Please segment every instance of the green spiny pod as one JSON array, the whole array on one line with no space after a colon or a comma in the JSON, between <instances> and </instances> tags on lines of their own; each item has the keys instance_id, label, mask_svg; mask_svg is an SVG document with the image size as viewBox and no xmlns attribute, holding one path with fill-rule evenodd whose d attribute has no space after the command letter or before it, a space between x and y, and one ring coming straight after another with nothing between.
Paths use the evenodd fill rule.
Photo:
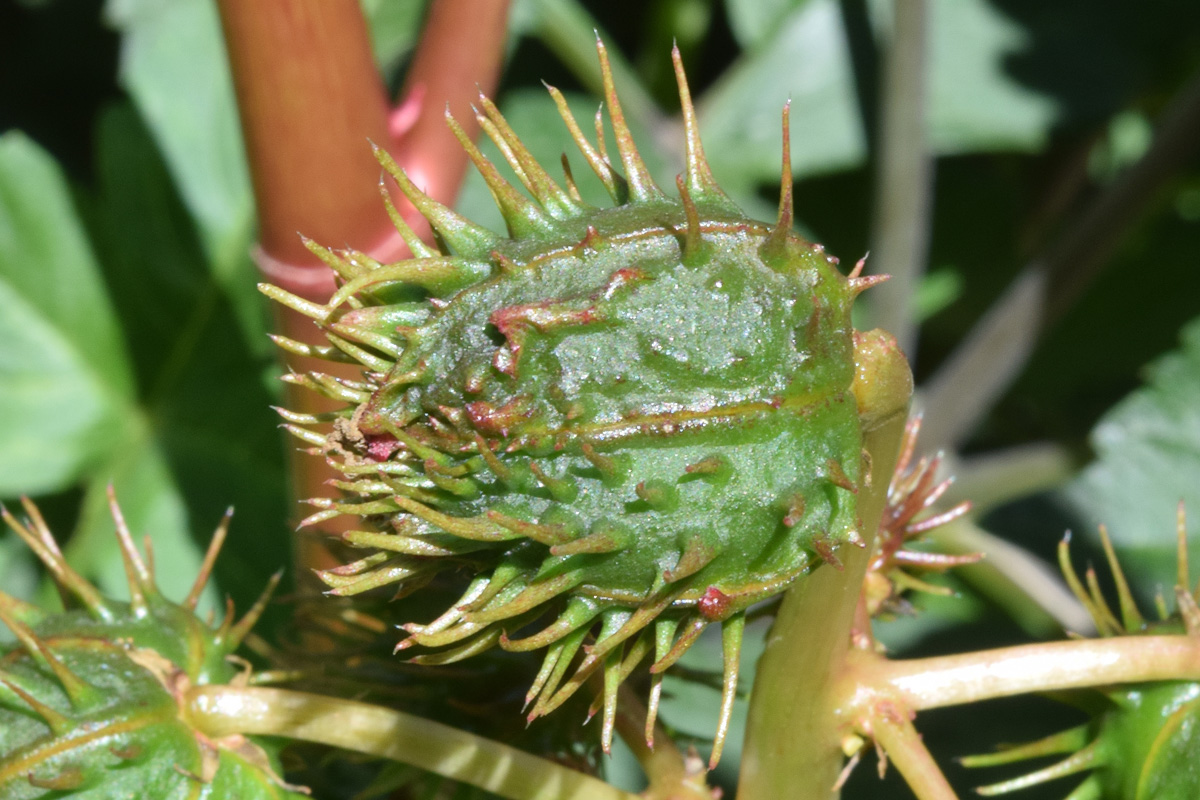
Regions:
<instances>
[{"instance_id":1,"label":"green spiny pod","mask_svg":"<svg viewBox=\"0 0 1200 800\"><path fill-rule=\"evenodd\" d=\"M990 767L1050 756L1066 756L1057 762L1028 774L978 789L983 796L999 795L1073 775L1089 773L1070 793L1066 800L1193 800L1196 796L1197 766L1200 762L1200 683L1192 681L1162 681L1064 693L1059 698L1091 714L1090 722L1024 745L962 759L967 767ZM1101 637L1177 634L1200 637L1200 588L1190 589L1186 529L1182 502L1178 514L1178 576L1175 588L1176 612L1170 615L1161 594L1157 601L1159 620L1147 620L1138 609L1105 528L1100 528L1101 538L1117 590L1120 612L1115 614L1102 595L1094 571L1089 568L1085 586L1070 563L1066 539L1059 546L1059 563L1072 591L1088 610Z\"/></svg>"},{"instance_id":2,"label":"green spiny pod","mask_svg":"<svg viewBox=\"0 0 1200 800\"><path fill-rule=\"evenodd\" d=\"M115 502L111 504L128 576L131 599L128 603L107 599L67 564L35 506L26 502L27 524L3 510L5 521L41 559L64 593L80 608L52 614L0 592L0 619L16 637L16 644L0 653L0 799L11 800L57 797L89 798L144 797L198 800L294 800L302 796L278 778L274 757L255 741L238 735L213 740L189 724L181 697L191 685L235 683L243 677L229 659L262 612L273 584L245 617L236 622L231 612L216 629L198 619L194 611L224 537L228 517L217 530L200 574L184 602L178 605L161 596L149 566L137 551Z\"/></svg>"},{"instance_id":3,"label":"green spiny pod","mask_svg":"<svg viewBox=\"0 0 1200 800\"><path fill-rule=\"evenodd\" d=\"M577 147L613 199L614 207L597 208L583 202L568 167L562 186L537 163L493 104L481 95L476 116L529 194L506 181L451 117L447 121L485 180L508 225L507 238L483 229L423 194L385 152L376 150L382 165L435 231L436 249L419 240L381 192L413 258L382 265L358 252L309 247L338 273L343 284L326 305L313 304L266 285L264 293L316 320L331 344L320 349L277 338L289 351L362 364L361 381L313 373L287 377L348 405L327 417L282 412L291 431L344 472L342 499L317 498L310 523L342 514L360 516L368 524L341 537L370 555L320 574L336 596L397 584L406 592L444 570L463 566L473 577L460 600L431 622L407 624L399 649L424 648L416 663L447 664L496 646L513 651L547 651L528 697L530 721L557 708L595 673L602 673L603 745L611 742L618 686L647 658L653 675L646 735L653 729L662 675L711 624L723 626L724 700L712 763L719 755L736 688L738 657L747 606L778 594L823 562L839 569L841 548L862 545L855 499L866 476L862 430L903 409L912 385L906 362L886 334L853 332L849 314L854 297L881 278L839 273L836 259L793 232L787 107L783 115L783 179L778 219L772 225L749 220L720 189L708 168L678 51L673 53L685 128L686 167L673 198L654 183L625 123L603 44L598 43L608 113L616 140L616 158L584 136L559 91L549 89ZM331 421L331 433L304 427Z\"/></svg>"}]
</instances>

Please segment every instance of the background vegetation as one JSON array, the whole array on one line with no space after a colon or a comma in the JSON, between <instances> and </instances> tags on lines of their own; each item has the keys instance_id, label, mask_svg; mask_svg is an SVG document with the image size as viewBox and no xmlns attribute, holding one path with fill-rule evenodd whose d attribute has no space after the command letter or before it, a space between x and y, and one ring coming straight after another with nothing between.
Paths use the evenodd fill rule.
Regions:
<instances>
[{"instance_id":1,"label":"background vegetation","mask_svg":"<svg viewBox=\"0 0 1200 800\"><path fill-rule=\"evenodd\" d=\"M617 80L650 165L668 186L681 160L669 47L677 39L698 95L705 143L718 181L753 215L771 219L778 185L778 108L790 96L799 226L847 262L878 246L885 213L900 213L911 229L929 234L927 252L912 268L876 249L873 271L898 271L917 288L913 296L880 294L870 314L903 336L922 387L931 443L946 448L979 512L959 537L996 534L1046 559L1067 527L1091 543L1096 521L1106 521L1147 599L1170 579L1175 503L1200 516L1200 107L1200 6L1182 1L931 0L928 6L923 135L900 143L930 156L928 205L920 184L902 200L885 201L880 118L886 97L917 102L880 78L893 6L869 0L668 0L612 2L516 1L498 103L536 154L553 164L566 137L539 80L562 87L585 115L595 108L594 26L624 58ZM289 552L285 447L270 408L281 396L265 311L248 253L254 238L253 203L215 7L207 0L2 0L0 12L0 498L33 495L62 536L70 559L114 594L125 590L102 494L113 483L135 532L152 533L162 585L188 586L210 532L228 504L238 513L207 604L227 592L245 609ZM885 625L882 635L898 655L1002 645L1082 622L1049 579L996 550L990 570L953 579L958 599L921 602L924 614ZM1059 729L1048 705L1030 700L922 714L922 732L942 759ZM378 65L397 88L419 32L423 3L365 0ZM707 739L716 716L716 691L676 678L662 716L682 734ZM0 586L19 595L47 594L30 556L9 537L0 541ZM499 222L480 180L471 175L459 207L486 224ZM988 312L1027 335L965 345ZM860 769L846 795L882 797L872 771ZM734 781L738 759L735 733L719 779ZM265 631L288 618L285 602L272 608ZM978 783L943 761L957 786ZM1114 209L1097 222L1087 215L1107 202ZM688 663L708 668L702 646ZM1170 117L1173 138L1155 135Z\"/></svg>"}]
</instances>

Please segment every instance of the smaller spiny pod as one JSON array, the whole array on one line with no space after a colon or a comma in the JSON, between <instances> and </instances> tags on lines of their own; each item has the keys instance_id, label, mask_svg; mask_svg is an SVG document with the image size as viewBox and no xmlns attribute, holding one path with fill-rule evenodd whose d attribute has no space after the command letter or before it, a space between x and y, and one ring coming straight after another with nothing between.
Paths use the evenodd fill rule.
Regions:
<instances>
[{"instance_id":1,"label":"smaller spiny pod","mask_svg":"<svg viewBox=\"0 0 1200 800\"><path fill-rule=\"evenodd\" d=\"M905 547L927 533L968 513L971 507L967 500L936 514L927 514L951 487L954 478L938 479L943 453L924 457L913 463L922 419L918 413L907 421L900 452L887 492L887 503L881 519L864 583L864 598L868 613L873 617L898 613L912 613L912 607L904 596L908 591L949 596L954 592L949 586L929 583L917 575L924 573L939 572L979 562L984 557L981 553L955 554Z\"/></svg>"},{"instance_id":2,"label":"smaller spiny pod","mask_svg":"<svg viewBox=\"0 0 1200 800\"><path fill-rule=\"evenodd\" d=\"M383 150L376 153L386 171L435 232L436 248L417 239L383 190L384 201L414 257L391 265L309 243L343 283L326 305L313 304L268 285L263 292L318 322L330 344L320 348L276 338L287 351L361 364L362 379L348 380L314 372L285 378L347 404L341 411L319 416L282 412L289 430L343 473L340 498L316 498L310 523L345 514L363 520L341 540L369 554L320 574L333 595L346 596L390 585L407 594L440 572L469 575L461 598L432 620L401 625L408 635L398 646L423 664L448 664L493 648L546 653L526 700L530 721L554 711L596 674L603 747L612 741L619 685L649 660L648 740L652 737L663 675L710 626L720 627L723 650L723 700L711 764L718 760L734 702L745 613L751 605L778 595L821 564L840 569L845 547L864 547L857 498L869 475L862 433L905 410L912 384L907 362L887 334L854 332L849 313L857 295L882 278L838 271L836 258L794 232L787 106L783 113L782 186L777 220L765 224L746 217L717 185L708 167L678 50L673 55L682 108L685 167L670 195L653 182L625 121L603 44L597 42L607 110L617 148L610 156L599 116L596 145L588 141L559 91L549 89L573 141L615 204L601 209L582 200L567 161L561 185L536 161L492 102L481 95L475 117L523 186L507 181L451 117L449 125L484 178L508 225L508 237L483 229L426 196Z\"/></svg>"},{"instance_id":3,"label":"smaller spiny pod","mask_svg":"<svg viewBox=\"0 0 1200 800\"><path fill-rule=\"evenodd\" d=\"M1158 681L1060 693L1056 697L1092 715L1089 722L1033 742L962 759L967 767L990 767L1055 756L1060 760L1022 776L977 789L982 796L997 796L1078 774L1086 774L1065 800L1195 800L1200 778L1200 683L1193 681ZM1187 541L1183 502L1178 509L1178 573L1174 593L1176 611L1168 613L1167 601L1160 594L1157 601L1158 620L1146 619L1138 608L1105 528L1101 527L1100 536L1117 591L1119 609L1115 613L1103 596L1094 570L1090 566L1082 582L1070 562L1067 537L1059 546L1059 563L1070 588L1090 614L1101 637L1177 634L1200 637L1200 587L1190 588Z\"/></svg>"},{"instance_id":4,"label":"smaller spiny pod","mask_svg":"<svg viewBox=\"0 0 1200 800\"><path fill-rule=\"evenodd\" d=\"M154 798L158 800L297 800L304 795L278 778L276 757L255 740L239 735L211 739L189 723L184 696L190 686L236 683L248 677L229 659L262 613L278 575L251 610L238 621L230 610L216 628L197 618L195 608L225 536L228 514L216 531L196 581L182 604L169 601L158 590L150 564L138 552L110 491L111 508L127 573L131 601L122 603L105 597L67 563L36 507L26 501L24 522L3 509L4 519L44 564L73 608L54 614L0 592L0 619L15 637L15 644L0 650L0 799L33 800L40 798Z\"/></svg>"}]
</instances>

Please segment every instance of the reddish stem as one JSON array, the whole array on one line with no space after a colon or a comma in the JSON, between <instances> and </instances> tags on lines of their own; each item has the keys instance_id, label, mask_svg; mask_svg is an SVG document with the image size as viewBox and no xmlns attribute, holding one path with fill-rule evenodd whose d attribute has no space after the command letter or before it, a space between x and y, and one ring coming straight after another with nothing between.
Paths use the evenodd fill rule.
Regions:
<instances>
[{"instance_id":1,"label":"reddish stem","mask_svg":"<svg viewBox=\"0 0 1200 800\"><path fill-rule=\"evenodd\" d=\"M369 138L386 146L390 141L387 124L388 106L384 85L373 61L367 28L356 0L219 0L258 210L260 245L269 257L295 266L320 265L301 243L298 232L335 246L372 247L390 226L375 189L379 169L366 142ZM314 295L318 281L314 280L306 295ZM322 266L329 289L333 279Z\"/></svg>"},{"instance_id":2,"label":"reddish stem","mask_svg":"<svg viewBox=\"0 0 1200 800\"><path fill-rule=\"evenodd\" d=\"M391 113L383 84L372 57L368 31L357 0L218 0L231 64L258 209L261 265L271 282L308 299L323 303L334 289L333 274L303 247L298 232L333 247L353 246L388 261L404 255L377 193L380 168L367 144L369 139L391 151L438 200L452 202L465 170L466 157L445 128L441 112L449 101L473 135L473 116L461 112L480 89L489 91L497 81L506 31L507 1L433 0L404 94L413 101ZM321 459L301 454L292 460L293 492L299 498L327 495L326 481L334 476ZM322 342L323 335L309 320L287 309L277 309L277 331L308 344ZM298 545L298 564L308 567L330 566L329 557L321 543L309 538ZM288 398L287 406L303 413L316 413L337 405L310 392L298 391ZM336 365L289 356L290 370L338 372ZM407 215L416 215L406 203L397 203Z\"/></svg>"}]
</instances>

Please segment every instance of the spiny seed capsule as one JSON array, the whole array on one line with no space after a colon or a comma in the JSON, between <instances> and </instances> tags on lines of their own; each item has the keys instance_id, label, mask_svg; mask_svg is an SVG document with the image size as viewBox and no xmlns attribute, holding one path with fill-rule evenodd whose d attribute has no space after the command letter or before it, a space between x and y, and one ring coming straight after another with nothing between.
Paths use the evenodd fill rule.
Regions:
<instances>
[{"instance_id":1,"label":"spiny seed capsule","mask_svg":"<svg viewBox=\"0 0 1200 800\"><path fill-rule=\"evenodd\" d=\"M0 647L0 798L90 797L95 798L140 797L204 800L235 797L251 800L297 800L305 796L278 778L278 759L259 742L241 735L211 737L194 727L186 708L190 686L235 683L245 678L229 660L265 608L278 575L252 609L238 621L231 610L216 628L196 618L195 609L225 535L228 515L216 532L198 578L182 605L171 602L158 591L151 562L140 556L110 491L111 507L128 578L130 602L111 601L70 567L36 508L26 501L27 521L20 521L0 505L3 518L41 560L59 585L63 599L79 607L53 614L0 592L0 621L16 637L14 647Z\"/></svg>"},{"instance_id":2,"label":"spiny seed capsule","mask_svg":"<svg viewBox=\"0 0 1200 800\"><path fill-rule=\"evenodd\" d=\"M1193 681L1159 681L1061 692L1057 697L1092 716L1088 722L1029 743L1006 747L994 753L970 756L960 760L967 767L994 767L1057 755L1060 759L1024 775L976 789L984 796L1003 795L1069 776L1084 775L1067 800L1182 800L1196 796L1196 764L1200 762L1200 683ZM1156 599L1158 619L1147 619L1140 611L1104 526L1099 531L1119 602L1115 612L1102 593L1095 571L1089 566L1084 584L1072 565L1068 552L1069 536L1059 544L1059 565L1072 592L1089 613L1100 637L1177 635L1200 636L1200 587L1191 588L1184 506L1180 501L1177 519L1177 579L1174 589L1175 611L1168 614L1168 603L1160 591Z\"/></svg>"},{"instance_id":3,"label":"spiny seed capsule","mask_svg":"<svg viewBox=\"0 0 1200 800\"><path fill-rule=\"evenodd\" d=\"M781 591L822 562L838 567L841 547L859 544L856 498L864 478L863 423L896 411L862 404L855 374L880 368L909 382L907 363L894 347L857 351L849 314L855 296L879 279L839 273L836 259L792 232L792 190L787 107L783 115L783 179L778 219L771 226L748 219L716 185L705 158L679 53L673 53L683 111L686 167L671 198L654 183L625 123L603 44L598 43L606 105L616 141L616 159L585 137L559 91L549 89L572 138L615 204L603 209L584 203L569 171L562 186L539 165L490 100L480 96L477 118L529 194L506 181L451 117L447 119L505 215L507 238L480 227L424 195L383 150L378 160L436 232L436 249L419 240L382 192L412 259L381 265L358 252L310 248L338 273L343 284L324 307L265 286L266 294L315 319L328 335L331 349L278 340L290 351L362 363L363 378L353 382L315 373L288 378L348 404L330 418L283 413L292 431L345 473L341 499L319 499L310 523L341 514L359 515L369 527L344 534L344 542L373 552L361 560L320 573L333 594L344 596L391 584L414 585L447 568L465 567L475 575L460 600L431 622L407 624L399 649L425 648L417 663L447 664L497 646L512 651L547 651L528 696L531 720L557 708L594 673L602 672L603 745L611 743L618 686L647 657L653 662L648 737L654 726L661 676L711 624L723 627L724 687L715 765L732 708L746 608ZM302 426L332 421L332 433Z\"/></svg>"}]
</instances>

